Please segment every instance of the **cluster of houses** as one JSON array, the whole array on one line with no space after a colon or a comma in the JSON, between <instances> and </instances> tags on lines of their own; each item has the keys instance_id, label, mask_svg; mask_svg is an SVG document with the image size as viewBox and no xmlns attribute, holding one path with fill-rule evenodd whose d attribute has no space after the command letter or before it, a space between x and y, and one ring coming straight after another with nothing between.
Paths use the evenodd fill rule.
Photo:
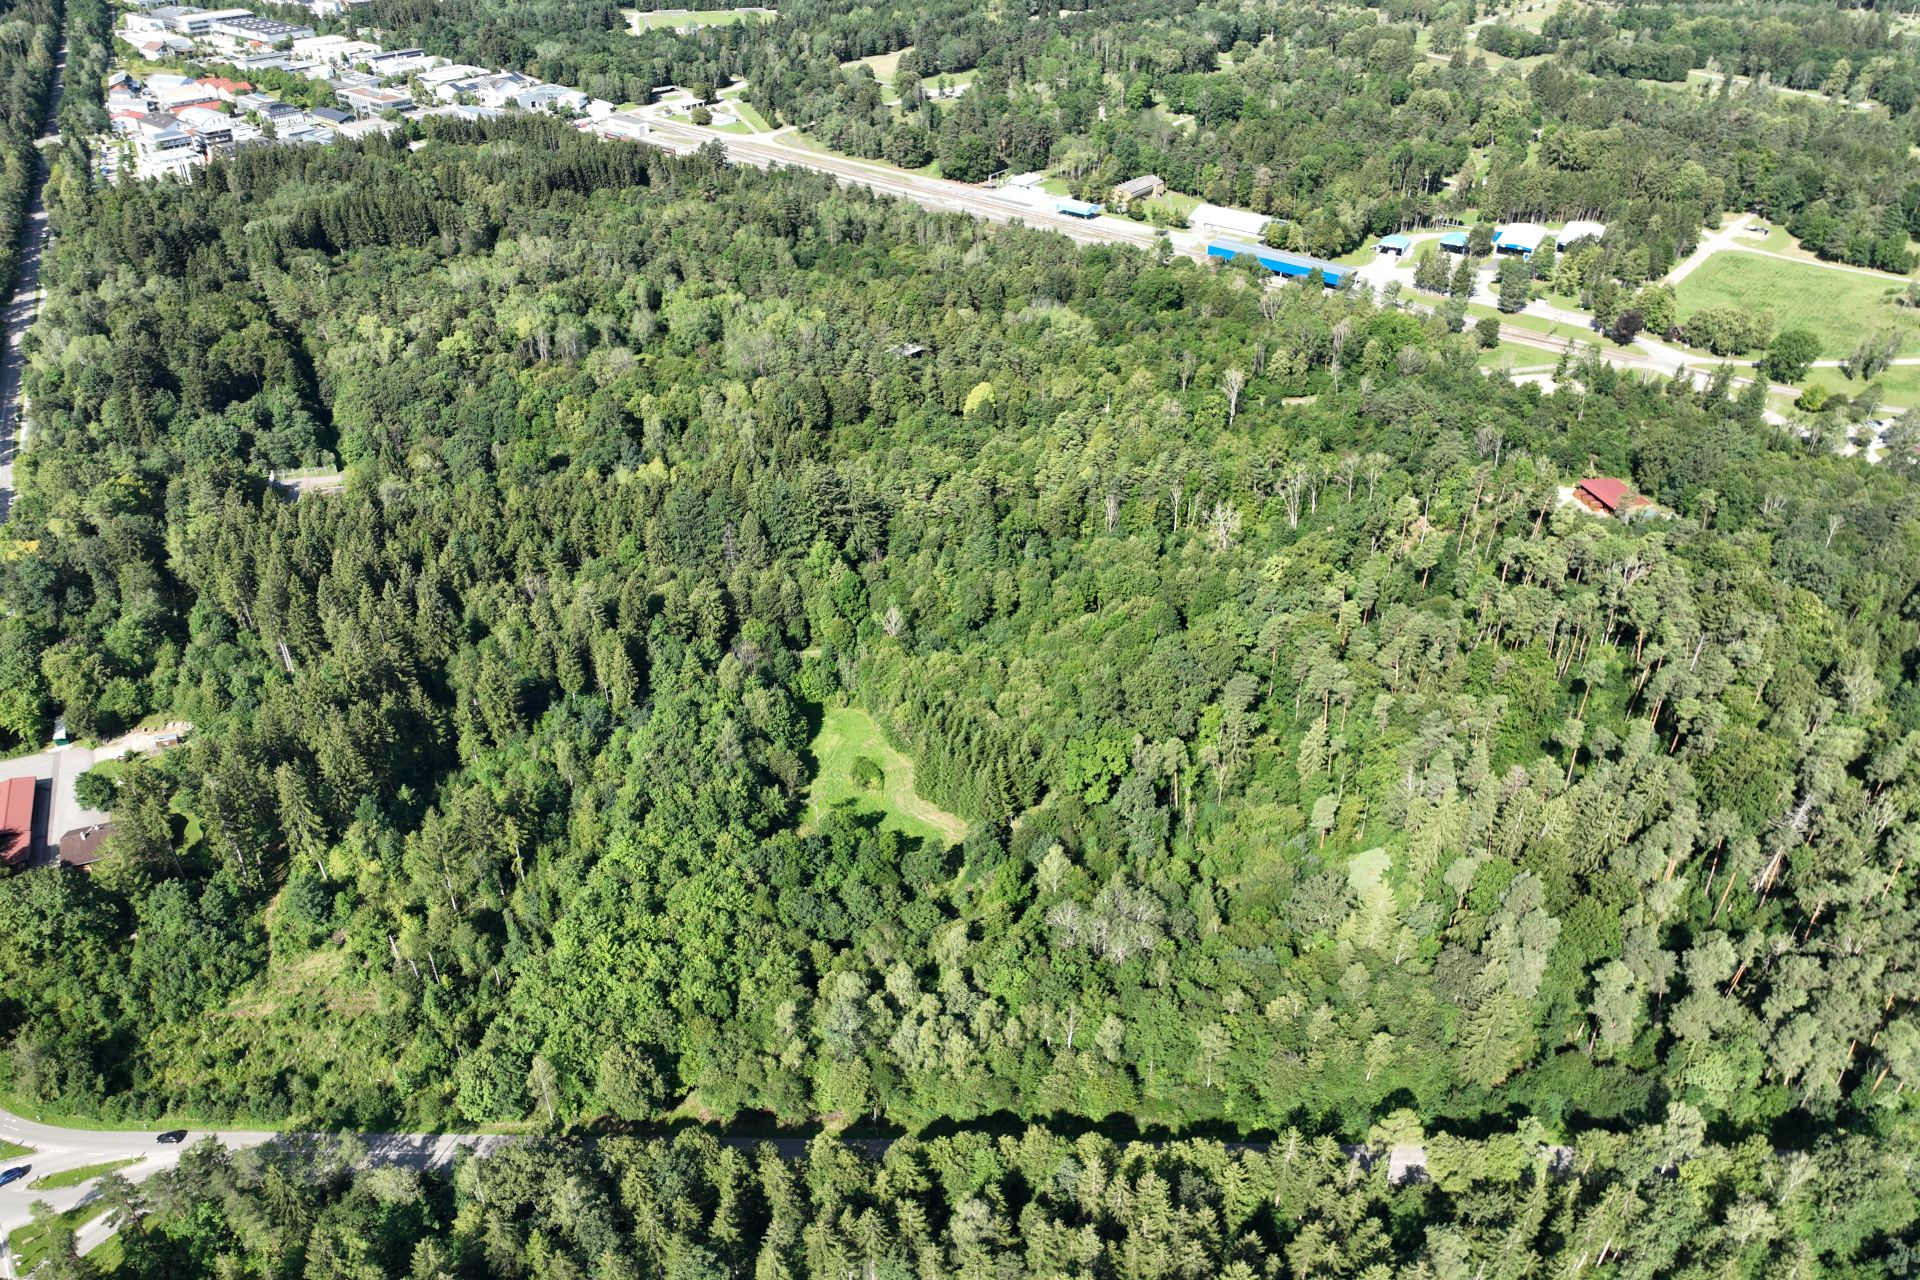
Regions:
<instances>
[{"instance_id":1,"label":"cluster of houses","mask_svg":"<svg viewBox=\"0 0 1920 1280\"><path fill-rule=\"evenodd\" d=\"M117 144L102 149L101 170L105 176L186 177L211 156L256 143L323 144L392 131L399 116L448 115L483 119L511 109L578 117L607 136L644 138L648 129L636 118L616 120L616 108L569 87L516 73L454 63L416 48L387 50L375 42L342 35L318 35L310 28L242 11L167 4L126 13L115 37L145 62L199 61L249 71L270 71L326 83L337 106L307 108L285 102L245 81L226 77L151 73L143 81L123 70L110 79L107 106ZM359 0L324 0L335 5Z\"/></svg>"}]
</instances>

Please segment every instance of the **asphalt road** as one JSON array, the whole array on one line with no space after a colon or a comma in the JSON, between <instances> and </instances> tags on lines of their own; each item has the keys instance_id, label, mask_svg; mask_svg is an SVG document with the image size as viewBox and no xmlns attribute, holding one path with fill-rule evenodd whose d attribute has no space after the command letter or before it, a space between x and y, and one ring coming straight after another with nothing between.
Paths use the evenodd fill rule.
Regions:
<instances>
[{"instance_id":1,"label":"asphalt road","mask_svg":"<svg viewBox=\"0 0 1920 1280\"><path fill-rule=\"evenodd\" d=\"M4 311L5 340L0 345L0 521L9 513L14 492L13 465L17 451L24 446L25 425L21 407L22 338L40 310L45 298L39 283L41 257L48 231L44 197L49 170L45 154L38 156L38 168L21 234L16 288ZM52 132L63 95L66 48L64 42L56 58L41 145L58 142L58 135Z\"/></svg>"},{"instance_id":2,"label":"asphalt road","mask_svg":"<svg viewBox=\"0 0 1920 1280\"><path fill-rule=\"evenodd\" d=\"M0 1278L15 1276L11 1257L4 1254L6 1235L31 1221L31 1204L42 1200L61 1213L87 1201L97 1190L92 1183L70 1188L36 1191L29 1186L33 1180L66 1170L134 1158L141 1162L121 1170L122 1175L137 1182L176 1165L188 1147L210 1137L233 1151L278 1140L299 1141L322 1135L285 1135L264 1131L234 1130L190 1130L186 1140L178 1144L159 1144L156 1130L89 1131L41 1125L0 1110L0 1139L33 1149L33 1154L0 1164L5 1169L29 1164L31 1174L0 1189ZM424 1169L448 1165L462 1149L484 1154L519 1139L494 1135L366 1134L355 1136L366 1146L365 1166L392 1165ZM83 1253L111 1233L112 1226L97 1218L79 1233Z\"/></svg>"}]
</instances>

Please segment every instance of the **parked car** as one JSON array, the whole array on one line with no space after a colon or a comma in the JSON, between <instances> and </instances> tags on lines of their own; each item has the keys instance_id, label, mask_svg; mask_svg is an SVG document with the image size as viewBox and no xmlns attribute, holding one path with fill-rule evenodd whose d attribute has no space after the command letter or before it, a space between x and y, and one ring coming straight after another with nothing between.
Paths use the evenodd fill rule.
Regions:
<instances>
[{"instance_id":1,"label":"parked car","mask_svg":"<svg viewBox=\"0 0 1920 1280\"><path fill-rule=\"evenodd\" d=\"M184 1142L188 1135L188 1130L181 1129L159 1133L156 1142L164 1144L176 1144Z\"/></svg>"},{"instance_id":2,"label":"parked car","mask_svg":"<svg viewBox=\"0 0 1920 1280\"><path fill-rule=\"evenodd\" d=\"M25 1177L30 1171L31 1165L22 1165L0 1172L0 1186L6 1185Z\"/></svg>"}]
</instances>

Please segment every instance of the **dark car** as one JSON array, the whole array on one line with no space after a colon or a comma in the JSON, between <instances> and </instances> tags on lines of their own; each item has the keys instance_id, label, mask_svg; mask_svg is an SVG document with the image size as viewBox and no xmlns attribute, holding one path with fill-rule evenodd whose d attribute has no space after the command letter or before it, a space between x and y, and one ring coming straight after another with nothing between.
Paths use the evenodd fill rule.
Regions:
<instances>
[{"instance_id":1,"label":"dark car","mask_svg":"<svg viewBox=\"0 0 1920 1280\"><path fill-rule=\"evenodd\" d=\"M30 1172L31 1166L24 1165L0 1172L0 1186L7 1185L24 1177Z\"/></svg>"},{"instance_id":2,"label":"dark car","mask_svg":"<svg viewBox=\"0 0 1920 1280\"><path fill-rule=\"evenodd\" d=\"M181 1129L159 1133L156 1142L164 1144L175 1144L182 1143L188 1136L188 1130Z\"/></svg>"}]
</instances>

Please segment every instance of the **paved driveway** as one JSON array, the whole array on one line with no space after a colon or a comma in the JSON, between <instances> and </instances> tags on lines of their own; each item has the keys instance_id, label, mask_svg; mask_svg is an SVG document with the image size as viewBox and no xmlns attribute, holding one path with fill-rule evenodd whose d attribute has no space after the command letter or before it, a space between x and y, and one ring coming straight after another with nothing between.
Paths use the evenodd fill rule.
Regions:
<instances>
[{"instance_id":1,"label":"paved driveway","mask_svg":"<svg viewBox=\"0 0 1920 1280\"><path fill-rule=\"evenodd\" d=\"M50 748L34 754L0 761L0 781L21 777L38 779L34 821L40 837L35 840L29 866L48 866L56 859L59 839L72 829L107 821L109 814L81 806L75 794L75 780L98 762L154 750L163 739L180 735L191 727L183 723L130 733L93 748L77 745Z\"/></svg>"}]
</instances>

